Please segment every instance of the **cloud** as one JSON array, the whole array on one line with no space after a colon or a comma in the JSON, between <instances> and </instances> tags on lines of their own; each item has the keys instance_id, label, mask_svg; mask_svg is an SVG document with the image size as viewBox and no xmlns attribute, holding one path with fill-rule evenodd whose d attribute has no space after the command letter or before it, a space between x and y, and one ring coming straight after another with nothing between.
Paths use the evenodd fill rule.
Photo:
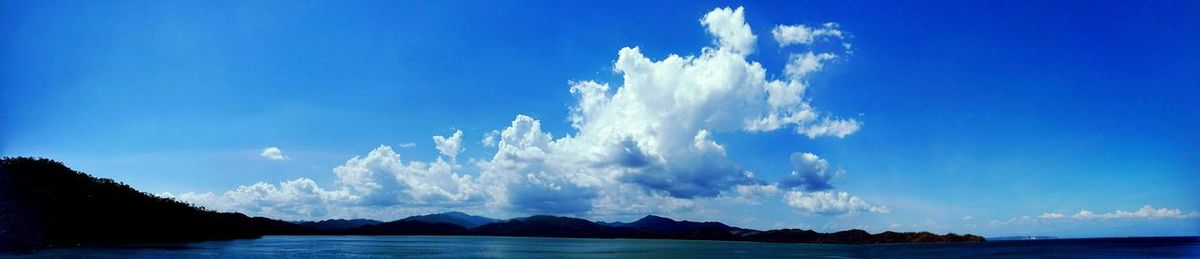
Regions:
<instances>
[{"instance_id":1,"label":"cloud","mask_svg":"<svg viewBox=\"0 0 1200 259\"><path fill-rule=\"evenodd\" d=\"M1047 219L1059 219L1064 217L1064 215L1060 213L1044 213L1038 218ZM1085 212L1087 211L1081 211L1081 213Z\"/></svg>"},{"instance_id":2,"label":"cloud","mask_svg":"<svg viewBox=\"0 0 1200 259\"><path fill-rule=\"evenodd\" d=\"M835 136L839 138L842 138L857 131L860 127L860 122L852 119L846 120L826 118L820 123L803 128L798 128L797 132L802 133L811 138L815 138L821 136Z\"/></svg>"},{"instance_id":3,"label":"cloud","mask_svg":"<svg viewBox=\"0 0 1200 259\"><path fill-rule=\"evenodd\" d=\"M802 54L793 54L789 56L789 61L785 66L784 73L791 78L802 78L809 74L820 70L826 61L835 59L838 56L831 53L815 53L810 51Z\"/></svg>"},{"instance_id":4,"label":"cloud","mask_svg":"<svg viewBox=\"0 0 1200 259\"><path fill-rule=\"evenodd\" d=\"M791 162L795 169L787 176L780 180L779 185L783 188L787 189L799 187L806 191L820 191L832 189L831 180L835 177L844 173L839 169L831 169L828 162L814 154L810 153L793 153L790 158Z\"/></svg>"},{"instance_id":5,"label":"cloud","mask_svg":"<svg viewBox=\"0 0 1200 259\"><path fill-rule=\"evenodd\" d=\"M716 38L718 45L743 55L747 55L752 53L756 40L756 36L751 32L750 27L745 21L744 16L744 10L741 6L733 10L727 7L714 9L708 13L701 19L701 23L707 28L708 32Z\"/></svg>"},{"instance_id":6,"label":"cloud","mask_svg":"<svg viewBox=\"0 0 1200 259\"><path fill-rule=\"evenodd\" d=\"M399 145L398 146L398 147L403 148L412 148L416 147L416 144L411 142L407 143L403 143Z\"/></svg>"},{"instance_id":7,"label":"cloud","mask_svg":"<svg viewBox=\"0 0 1200 259\"><path fill-rule=\"evenodd\" d=\"M458 202L476 200L480 198L478 188L470 175L460 174L456 172L461 166L439 158L432 162L413 161L406 163L400 160L400 156L389 146L381 145L364 157L356 156L333 170L339 184L346 187L361 198L360 202L365 205L382 206L405 204L424 204Z\"/></svg>"},{"instance_id":8,"label":"cloud","mask_svg":"<svg viewBox=\"0 0 1200 259\"><path fill-rule=\"evenodd\" d=\"M462 136L463 134L461 130L456 130L449 138L441 136L433 136L433 140L435 141L436 147L442 155L449 157L452 160L456 159L457 155L463 151L462 142Z\"/></svg>"},{"instance_id":9,"label":"cloud","mask_svg":"<svg viewBox=\"0 0 1200 259\"><path fill-rule=\"evenodd\" d=\"M747 184L745 185L737 185L733 188L733 192L731 197L734 202L746 204L752 204L756 205L761 203L761 201L778 196L782 191L776 184Z\"/></svg>"},{"instance_id":10,"label":"cloud","mask_svg":"<svg viewBox=\"0 0 1200 259\"><path fill-rule=\"evenodd\" d=\"M857 196L852 196L846 192L835 192L831 191L821 192L812 192L790 191L785 194L785 202L789 205L804 212L825 215L837 215L856 214L861 212L884 213L890 213L890 209L880 206L873 206Z\"/></svg>"},{"instance_id":11,"label":"cloud","mask_svg":"<svg viewBox=\"0 0 1200 259\"><path fill-rule=\"evenodd\" d=\"M319 218L327 215L329 206L337 204L354 202L357 198L346 190L327 190L320 187L311 179L301 177L293 180L281 182L277 185L261 182L250 185L244 185L218 195L211 192L205 193L194 193L190 192L177 195L166 192L157 195L164 197L172 198L218 211L237 211L257 215L281 218Z\"/></svg>"},{"instance_id":12,"label":"cloud","mask_svg":"<svg viewBox=\"0 0 1200 259\"><path fill-rule=\"evenodd\" d=\"M994 220L990 221L990 226L997 227L1011 225L1016 225L1036 223L1039 221L1037 219L1026 215L1023 216L1011 218L1007 220Z\"/></svg>"},{"instance_id":13,"label":"cloud","mask_svg":"<svg viewBox=\"0 0 1200 259\"><path fill-rule=\"evenodd\" d=\"M757 198L770 197L774 196L780 193L780 189L776 185L760 184L755 184L751 185L737 185L734 189L739 196L757 199Z\"/></svg>"},{"instance_id":14,"label":"cloud","mask_svg":"<svg viewBox=\"0 0 1200 259\"><path fill-rule=\"evenodd\" d=\"M481 140L481 144L485 147L493 147L497 145L498 137L500 133L498 130L493 130L484 134L484 138Z\"/></svg>"},{"instance_id":15,"label":"cloud","mask_svg":"<svg viewBox=\"0 0 1200 259\"><path fill-rule=\"evenodd\" d=\"M1193 211L1186 213L1179 209L1155 208L1149 205L1145 205L1137 210L1132 212L1120 210L1114 212L1099 214L1086 210L1082 210L1072 215L1067 215L1055 212L1048 212L1041 215L1037 218L1048 220L1062 220L1066 219L1081 220L1091 220L1096 219L1100 220L1123 219L1185 219L1200 218L1200 212Z\"/></svg>"},{"instance_id":16,"label":"cloud","mask_svg":"<svg viewBox=\"0 0 1200 259\"><path fill-rule=\"evenodd\" d=\"M1194 211L1190 212L1186 212L1180 209L1156 208L1150 205L1145 205L1134 211L1117 210L1113 212L1105 213L1097 213L1087 210L1082 210L1073 214L1066 214L1058 212L1047 212L1035 217L1025 215L1005 220L993 220L990 222L992 227L1001 227L1009 225L1042 224L1048 224L1056 222L1078 222L1101 221L1128 220L1183 220L1200 218L1200 212Z\"/></svg>"},{"instance_id":17,"label":"cloud","mask_svg":"<svg viewBox=\"0 0 1200 259\"><path fill-rule=\"evenodd\" d=\"M288 160L291 158L284 154L282 150L276 147L269 147L261 150L260 156L272 160Z\"/></svg>"},{"instance_id":18,"label":"cloud","mask_svg":"<svg viewBox=\"0 0 1200 259\"><path fill-rule=\"evenodd\" d=\"M457 206L480 202L484 197L477 182L472 176L458 173L462 166L439 158L432 162L413 161L405 163L390 146L381 145L364 156L355 156L332 170L336 178L335 189L322 188L311 179L303 178L282 182L278 186L262 182L250 185L244 185L222 194L189 192L177 195L165 193L159 195L222 211L237 211L258 215L286 218L319 218L335 207L338 211L353 207L382 208L400 205L408 207L431 206Z\"/></svg>"},{"instance_id":19,"label":"cloud","mask_svg":"<svg viewBox=\"0 0 1200 259\"><path fill-rule=\"evenodd\" d=\"M780 76L769 76L763 65L748 59L757 41L740 8L714 8L698 21L713 38L714 45L701 47L697 55L681 56L672 54L658 60L645 56L637 46L619 49L612 69L621 76L620 82L570 81L568 90L576 99L567 116L573 131L557 138L542 130L540 121L527 115L517 115L506 128L485 133L482 145L497 148L490 158L469 159L478 176L464 173L456 158L463 150L461 129L448 136L433 136L439 156L434 162L404 161L389 147L383 144L365 156L356 156L333 170L337 178L335 186L353 198L349 205L376 208L438 204L484 204L489 208L526 213L587 214L654 213L695 208L697 199L710 199L732 191L762 194L782 192L776 185L763 185L753 174L729 158L719 136L738 132L761 132L789 129L812 138L823 136L843 137L856 131L860 124L854 120L835 119L809 104L807 78L838 57L835 53L806 52L792 55ZM811 211L829 214L884 210L864 203L858 198L817 192L789 194L789 202L802 205L809 201L825 201ZM824 190L831 187L827 181L838 173L829 169L827 163L818 159L825 167L814 169L815 164L798 164L797 184L807 190Z\"/></svg>"},{"instance_id":20,"label":"cloud","mask_svg":"<svg viewBox=\"0 0 1200 259\"><path fill-rule=\"evenodd\" d=\"M602 214L635 200L661 200L687 208L687 199L714 197L736 186L753 184L755 180L726 155L725 147L716 140L717 133L743 131L769 131L790 127L810 136L844 136L857 130L857 121L822 118L803 95L808 84L803 79L837 56L830 53L808 53L794 56L783 80L768 80L766 71L759 63L746 60L757 40L745 22L743 9L716 8L700 20L717 45L703 48L698 56L669 55L661 60L652 60L635 47L626 47L618 51L613 69L623 77L619 85L592 81L571 81L569 90L578 100L571 108L568 119L575 132L556 139L541 130L537 119L520 115L492 141L486 134L484 144L498 146L491 160L479 162L482 185L487 186L491 204L519 211L550 211L552 206L560 212L579 213L593 209ZM826 181L812 181L811 186L828 185Z\"/></svg>"},{"instance_id":21,"label":"cloud","mask_svg":"<svg viewBox=\"0 0 1200 259\"><path fill-rule=\"evenodd\" d=\"M818 28L809 27L804 25L778 25L771 31L774 39L778 42L780 47L796 44L803 45L811 45L817 38L824 37L829 37L843 39L843 32L838 29L837 23L825 23L822 27Z\"/></svg>"},{"instance_id":22,"label":"cloud","mask_svg":"<svg viewBox=\"0 0 1200 259\"><path fill-rule=\"evenodd\" d=\"M568 161L562 161L553 157L551 153L552 136L542 131L540 122L526 115L518 115L509 126L501 132L497 144L497 151L491 160L479 162L478 166L482 171L480 179L492 199L488 201L490 206L503 208L512 211L536 213L555 213L560 214L581 213L590 209L591 200L597 196L597 191L593 185L580 181L582 177L577 171L566 170Z\"/></svg>"},{"instance_id":23,"label":"cloud","mask_svg":"<svg viewBox=\"0 0 1200 259\"><path fill-rule=\"evenodd\" d=\"M712 139L715 132L745 131L768 131L791 125L808 131L807 126L819 117L802 96L806 85L802 78L818 68L792 69L787 81L766 80L766 71L758 63L745 60L755 38L743 20L743 9L718 8L706 15L702 21L719 44L713 48L705 48L701 55L684 57L673 55L657 61L645 57L638 48L625 48L619 51L615 70L623 75L623 83L612 92L609 85L590 81L574 82L570 90L580 98L578 104L572 108L571 123L579 131L571 141L600 150L617 150L608 154L610 159L635 170L624 171L622 180L665 191L675 197L707 196L716 195L712 188L721 189L746 181L740 176L743 171L725 158L724 147ZM810 54L809 63L820 64L834 57L830 54ZM843 136L854 130L838 131ZM814 136L827 134L814 132Z\"/></svg>"}]
</instances>

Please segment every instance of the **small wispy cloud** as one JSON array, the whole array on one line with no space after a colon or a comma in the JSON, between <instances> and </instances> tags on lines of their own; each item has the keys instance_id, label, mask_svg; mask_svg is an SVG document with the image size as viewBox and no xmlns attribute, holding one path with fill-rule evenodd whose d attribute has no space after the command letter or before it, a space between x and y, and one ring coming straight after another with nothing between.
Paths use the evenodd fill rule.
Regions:
<instances>
[{"instance_id":1,"label":"small wispy cloud","mask_svg":"<svg viewBox=\"0 0 1200 259\"><path fill-rule=\"evenodd\" d=\"M827 23L819 27L811 27L803 25L777 25L771 32L774 39L778 42L781 47L791 45L807 45L811 44L819 38L826 37L838 38L839 39L844 38L843 33L838 27L837 23Z\"/></svg>"},{"instance_id":2,"label":"small wispy cloud","mask_svg":"<svg viewBox=\"0 0 1200 259\"><path fill-rule=\"evenodd\" d=\"M1017 224L1042 224L1064 221L1119 220L1173 220L1195 219L1200 218L1200 212L1195 211L1185 212L1182 209L1156 208L1150 205L1145 205L1137 210L1131 211L1117 210L1113 212L1105 213L1097 213L1087 210L1082 210L1073 214L1068 214L1057 212L1047 212L1035 217L1025 215L1005 220L994 220L990 222L993 227Z\"/></svg>"},{"instance_id":3,"label":"small wispy cloud","mask_svg":"<svg viewBox=\"0 0 1200 259\"><path fill-rule=\"evenodd\" d=\"M272 160L288 160L291 158L284 154L282 150L277 147L268 147L263 149L260 155L265 158Z\"/></svg>"},{"instance_id":4,"label":"small wispy cloud","mask_svg":"<svg viewBox=\"0 0 1200 259\"><path fill-rule=\"evenodd\" d=\"M1058 220L1065 219L1086 220L1099 219L1103 220L1112 219L1135 219L1139 218L1150 219L1183 219L1200 218L1200 212L1193 211L1186 213L1179 209L1155 208L1149 205L1145 205L1139 209L1134 211L1129 211L1117 210L1113 212L1100 214L1086 210L1082 210L1072 215L1068 215L1056 212L1049 212L1041 214L1038 218L1049 220Z\"/></svg>"},{"instance_id":5,"label":"small wispy cloud","mask_svg":"<svg viewBox=\"0 0 1200 259\"><path fill-rule=\"evenodd\" d=\"M500 134L499 130L493 130L484 134L484 138L481 140L481 144L486 147L495 147L497 144Z\"/></svg>"}]
</instances>

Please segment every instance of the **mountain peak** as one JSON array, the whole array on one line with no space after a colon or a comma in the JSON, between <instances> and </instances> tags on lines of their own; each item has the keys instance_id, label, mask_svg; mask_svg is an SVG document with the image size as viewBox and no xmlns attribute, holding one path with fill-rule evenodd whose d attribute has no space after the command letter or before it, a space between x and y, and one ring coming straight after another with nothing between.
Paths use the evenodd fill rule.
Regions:
<instances>
[{"instance_id":1,"label":"mountain peak","mask_svg":"<svg viewBox=\"0 0 1200 259\"><path fill-rule=\"evenodd\" d=\"M644 219L648 219L646 218L653 219L665 219L672 220L669 218L660 216L652 214L649 214L642 218Z\"/></svg>"},{"instance_id":2,"label":"mountain peak","mask_svg":"<svg viewBox=\"0 0 1200 259\"><path fill-rule=\"evenodd\" d=\"M634 222L634 223L641 222L677 222L676 220L651 214L644 217Z\"/></svg>"},{"instance_id":3,"label":"mountain peak","mask_svg":"<svg viewBox=\"0 0 1200 259\"><path fill-rule=\"evenodd\" d=\"M472 216L470 215L462 212L456 211L450 211L441 213L440 214L444 215L463 216Z\"/></svg>"},{"instance_id":4,"label":"mountain peak","mask_svg":"<svg viewBox=\"0 0 1200 259\"><path fill-rule=\"evenodd\" d=\"M478 216L476 216L456 211L451 211L442 213L413 216L402 219L399 221L416 221L430 223L447 223L461 226L465 228L472 228L489 223L495 222L499 220Z\"/></svg>"}]
</instances>

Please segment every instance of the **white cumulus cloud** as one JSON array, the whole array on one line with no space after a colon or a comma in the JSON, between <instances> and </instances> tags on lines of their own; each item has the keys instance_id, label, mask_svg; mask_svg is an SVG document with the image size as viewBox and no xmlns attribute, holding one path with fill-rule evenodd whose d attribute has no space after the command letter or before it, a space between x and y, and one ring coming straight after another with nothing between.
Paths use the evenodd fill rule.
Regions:
<instances>
[{"instance_id":1,"label":"white cumulus cloud","mask_svg":"<svg viewBox=\"0 0 1200 259\"><path fill-rule=\"evenodd\" d=\"M208 193L195 193L189 192L177 195L166 192L157 195L175 199L219 211L237 211L256 215L280 218L321 218L327 215L330 206L336 206L346 203L353 203L357 198L346 190L327 190L320 187L311 179L301 177L293 180L281 182L277 185L261 182L250 185L244 185L221 194Z\"/></svg>"},{"instance_id":2,"label":"white cumulus cloud","mask_svg":"<svg viewBox=\"0 0 1200 259\"><path fill-rule=\"evenodd\" d=\"M366 205L382 206L402 204L424 204L466 201L480 198L478 188L470 175L461 174L456 172L461 166L439 158L432 162L413 161L405 163L391 147L382 144L364 157L355 156L344 164L333 169L339 184L348 188L355 194L362 197L361 202Z\"/></svg>"},{"instance_id":3,"label":"white cumulus cloud","mask_svg":"<svg viewBox=\"0 0 1200 259\"><path fill-rule=\"evenodd\" d=\"M573 165L573 161L566 161L569 157L557 157L552 153L553 137L548 133L542 132L540 122L528 116L518 115L511 125L501 132L497 144L497 151L491 160L481 161L478 165L482 171L480 181L490 196L489 205L513 211L536 213L581 213L591 209L591 200L597 196L597 183L588 181L587 177Z\"/></svg>"},{"instance_id":4,"label":"white cumulus cloud","mask_svg":"<svg viewBox=\"0 0 1200 259\"><path fill-rule=\"evenodd\" d=\"M725 47L729 50L744 55L752 54L756 41L756 36L751 32L750 27L745 21L744 16L744 9L741 7L734 9L727 8L714 9L708 13L701 19L701 23L705 26L710 34L716 37L719 46Z\"/></svg>"},{"instance_id":5,"label":"white cumulus cloud","mask_svg":"<svg viewBox=\"0 0 1200 259\"><path fill-rule=\"evenodd\" d=\"M835 192L831 191L821 192L812 192L790 191L785 194L784 200L787 204L803 212L826 215L835 215L854 214L863 212L882 213L890 213L890 209L882 206L875 206L868 203L862 199L856 196L852 196L846 192Z\"/></svg>"},{"instance_id":6,"label":"white cumulus cloud","mask_svg":"<svg viewBox=\"0 0 1200 259\"><path fill-rule=\"evenodd\" d=\"M496 146L498 140L497 138L499 135L501 133L497 130L493 130L484 134L484 138L481 140L481 144L485 147L492 147Z\"/></svg>"},{"instance_id":7,"label":"white cumulus cloud","mask_svg":"<svg viewBox=\"0 0 1200 259\"><path fill-rule=\"evenodd\" d=\"M701 18L700 23L713 38L714 45L700 47L699 55L671 55L658 59L645 56L637 46L617 50L613 70L621 75L620 82L570 81L568 91L577 98L567 118L574 131L557 138L542 130L540 120L520 114L505 129L485 133L482 145L497 148L490 158L468 160L478 177L464 173L456 158L463 152L461 129L448 136L433 136L440 157L431 162L403 161L390 147L381 145L365 156L356 156L335 169L337 193L344 193L348 204L369 207L438 204L484 204L488 207L517 212L567 214L655 213L696 207L695 199L713 198L732 191L748 195L775 195L781 188L799 186L808 191L829 189L828 180L838 173L814 155L798 160L796 179L781 186L765 185L727 156L726 146L718 142L721 134L789 129L812 138L824 136L844 137L858 130L860 122L834 118L809 104L807 78L838 57L835 53L806 52L791 55L789 63L774 77L759 63L748 59L757 41L740 8L715 8ZM788 204L820 214L843 214L864 211L882 212L887 209L868 205L859 198L830 192L788 192Z\"/></svg>"},{"instance_id":8,"label":"white cumulus cloud","mask_svg":"<svg viewBox=\"0 0 1200 259\"><path fill-rule=\"evenodd\" d=\"M783 188L787 189L799 187L806 191L818 191L827 190L833 188L831 181L837 176L842 174L841 169L832 169L827 161L812 153L793 153L790 158L795 170L780 180L779 185Z\"/></svg>"},{"instance_id":9,"label":"white cumulus cloud","mask_svg":"<svg viewBox=\"0 0 1200 259\"><path fill-rule=\"evenodd\" d=\"M163 193L159 195L221 211L237 211L251 214L281 218L321 218L330 210L344 211L350 208L382 208L400 206L454 206L479 202L484 197L477 182L472 176L458 173L462 166L439 158L431 162L414 161L406 162L389 146L381 145L364 156L355 156L332 170L336 178L335 189L323 188L309 178L300 178L275 185L263 182L239 187L221 194L188 192L180 194Z\"/></svg>"},{"instance_id":10,"label":"white cumulus cloud","mask_svg":"<svg viewBox=\"0 0 1200 259\"><path fill-rule=\"evenodd\" d=\"M277 147L269 147L261 150L260 156L272 160L286 160L291 159L284 154L282 150Z\"/></svg>"},{"instance_id":11,"label":"white cumulus cloud","mask_svg":"<svg viewBox=\"0 0 1200 259\"><path fill-rule=\"evenodd\" d=\"M823 118L803 95L808 84L803 79L837 56L830 53L807 53L793 56L794 61L783 71L787 76L780 80L768 79L767 72L759 63L747 60L756 39L745 20L743 9L717 8L705 15L700 22L714 38L715 46L705 47L698 56L669 55L657 61L646 56L636 47L622 48L613 67L623 78L616 85L592 81L571 81L569 91L578 98L568 118L576 133L556 138L540 130L540 122L528 116L520 116L494 140L498 149L492 160L480 162L481 181L486 181L493 204L500 204L521 211L546 211L577 212L626 208L630 201L657 199L676 207L687 207L686 199L715 196L738 185L754 184L755 180L726 155L725 147L715 139L717 133L743 131L769 131L789 127L809 136L845 136L857 129L857 121ZM817 187L826 182L812 182L811 186ZM493 143L485 136L485 145Z\"/></svg>"},{"instance_id":12,"label":"white cumulus cloud","mask_svg":"<svg viewBox=\"0 0 1200 259\"><path fill-rule=\"evenodd\" d=\"M462 140L462 136L463 134L461 130L456 130L451 137L437 136L433 136L433 140L435 141L436 147L442 155L449 157L452 160L456 159L457 155L463 151Z\"/></svg>"}]
</instances>

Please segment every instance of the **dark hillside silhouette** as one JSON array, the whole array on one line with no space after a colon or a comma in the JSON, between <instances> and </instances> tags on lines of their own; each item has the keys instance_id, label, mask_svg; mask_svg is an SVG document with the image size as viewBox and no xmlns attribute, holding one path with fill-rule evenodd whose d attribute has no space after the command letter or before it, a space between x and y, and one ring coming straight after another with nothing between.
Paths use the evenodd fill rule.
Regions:
<instances>
[{"instance_id":1,"label":"dark hillside silhouette","mask_svg":"<svg viewBox=\"0 0 1200 259\"><path fill-rule=\"evenodd\" d=\"M734 227L718 222L704 222L678 221L668 218L653 215L649 215L630 223L608 223L613 225L638 229L652 232L658 234L681 239L731 240L748 233L759 232L756 230L746 229Z\"/></svg>"},{"instance_id":2,"label":"dark hillside silhouette","mask_svg":"<svg viewBox=\"0 0 1200 259\"><path fill-rule=\"evenodd\" d=\"M662 236L645 231L630 228L605 226L587 220L575 218L541 215L515 219L506 221L491 223L471 229L472 234L479 235L502 236L521 236L554 237L605 238L661 238Z\"/></svg>"},{"instance_id":3,"label":"dark hillside silhouette","mask_svg":"<svg viewBox=\"0 0 1200 259\"><path fill-rule=\"evenodd\" d=\"M60 163L51 160L20 157L0 159L0 249L24 249L44 247L153 242L180 242L222 239L255 238L267 234L304 234L313 232L290 223L259 217L251 217L238 213L219 213L138 191L124 184L74 171Z\"/></svg>"}]
</instances>

